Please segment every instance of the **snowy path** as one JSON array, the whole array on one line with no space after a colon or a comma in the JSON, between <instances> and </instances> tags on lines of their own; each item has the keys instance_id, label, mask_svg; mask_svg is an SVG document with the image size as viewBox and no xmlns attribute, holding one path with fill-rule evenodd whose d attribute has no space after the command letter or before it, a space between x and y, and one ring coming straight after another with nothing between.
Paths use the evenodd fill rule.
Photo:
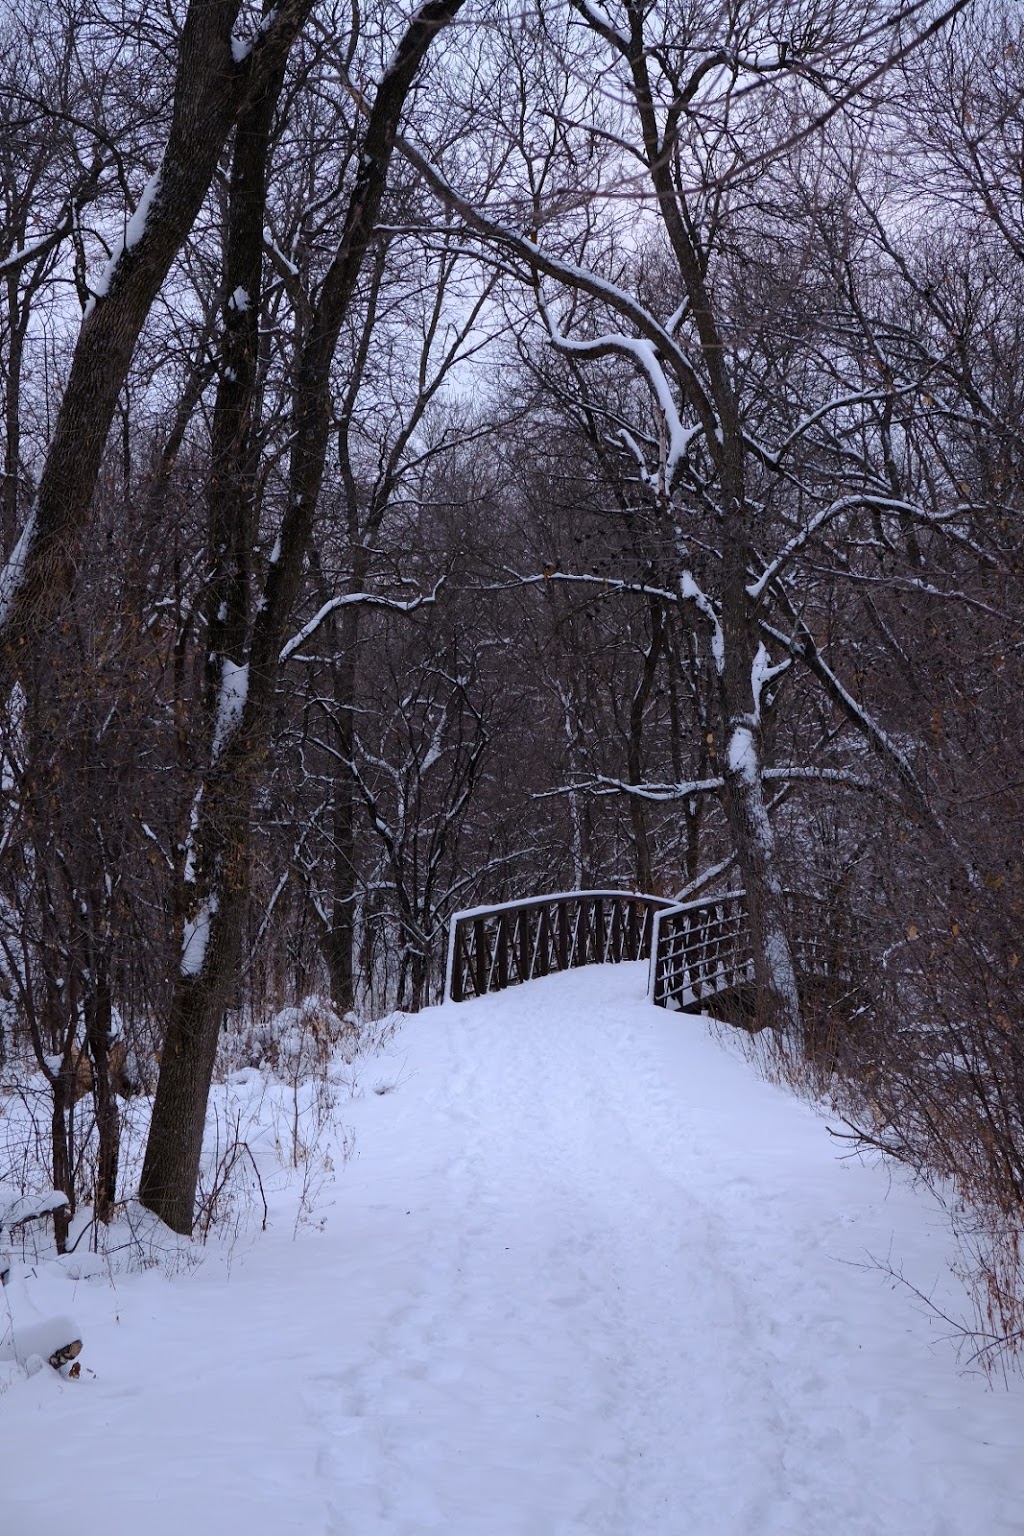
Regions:
<instances>
[{"instance_id":1,"label":"snowy path","mask_svg":"<svg viewBox=\"0 0 1024 1536\"><path fill-rule=\"evenodd\" d=\"M806 1536L986 1536L1024 1532L1024 1390L990 1392L978 1378L957 1376L951 1349L903 1291L893 1292L863 1260L890 1254L917 1283L950 1296L942 1220L919 1193L892 1187L883 1171L840 1160L821 1122L710 1039L704 1024L648 1007L635 966L581 972L411 1019L392 1052L396 1091L352 1103L358 1154L338 1180L325 1232L292 1234L284 1218L225 1274L216 1260L171 1283L157 1274L79 1285L74 1305L85 1323L96 1380L76 1386L37 1376L0 1398L0 1532L44 1536L67 1525L80 1536L303 1532L318 1536Z\"/></svg>"}]
</instances>

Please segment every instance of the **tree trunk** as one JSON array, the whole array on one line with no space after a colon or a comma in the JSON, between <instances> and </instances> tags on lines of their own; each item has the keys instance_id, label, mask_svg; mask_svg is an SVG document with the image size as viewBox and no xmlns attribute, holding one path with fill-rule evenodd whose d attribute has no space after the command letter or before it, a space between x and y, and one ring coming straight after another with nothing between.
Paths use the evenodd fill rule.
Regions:
<instances>
[{"instance_id":1,"label":"tree trunk","mask_svg":"<svg viewBox=\"0 0 1024 1536\"><path fill-rule=\"evenodd\" d=\"M746 893L755 973L756 1008L761 1025L800 1040L802 1033L800 1000L777 867L775 839L763 793L761 732L762 684L755 676L755 660L760 646L756 608L746 589L752 558L752 512L744 499L742 438L730 401L726 417L723 483L724 496L721 622L723 655L719 671L722 732L722 769L725 782L723 800L734 849Z\"/></svg>"},{"instance_id":2,"label":"tree trunk","mask_svg":"<svg viewBox=\"0 0 1024 1536\"><path fill-rule=\"evenodd\" d=\"M182 952L182 970L175 987L140 1188L142 1202L178 1232L191 1232L207 1105L221 1018L239 964L248 888L249 826L252 798L269 746L281 652L301 584L323 473L331 419L330 372L338 341L374 232L401 113L420 65L434 37L460 9L465 0L430 0L415 14L384 75L369 117L340 242L323 284L297 369L288 501L247 652L247 687L237 716L211 747L211 773L195 798L186 876L193 874L193 887Z\"/></svg>"},{"instance_id":3,"label":"tree trunk","mask_svg":"<svg viewBox=\"0 0 1024 1536\"><path fill-rule=\"evenodd\" d=\"M87 1001L86 1028L87 1046L93 1069L93 1086L98 1142L94 1212L97 1220L107 1222L111 1219L116 1200L120 1145L120 1119L116 1096L111 1085L110 1061L112 1006L108 958L104 956L96 961L92 997Z\"/></svg>"},{"instance_id":4,"label":"tree trunk","mask_svg":"<svg viewBox=\"0 0 1024 1536\"><path fill-rule=\"evenodd\" d=\"M140 1185L140 1200L178 1233L189 1234L192 1228L208 1100L216 1055L219 1026L236 975L246 904L245 885L231 893L224 892L224 905L212 919L203 969L196 975L179 977L174 992L162 1053L160 1073Z\"/></svg>"},{"instance_id":5,"label":"tree trunk","mask_svg":"<svg viewBox=\"0 0 1024 1536\"><path fill-rule=\"evenodd\" d=\"M650 599L649 606L652 628L651 643L644 653L641 675L631 701L629 732L627 746L627 771L630 784L640 786L643 782L644 714L653 689L659 653L662 648L664 623L662 607L656 600ZM653 863L651 853L646 804L639 795L629 795L629 804L633 829L637 890L648 893L653 887Z\"/></svg>"},{"instance_id":6,"label":"tree trunk","mask_svg":"<svg viewBox=\"0 0 1024 1536\"><path fill-rule=\"evenodd\" d=\"M239 0L191 0L182 30L171 124L158 175L150 185L151 200L132 243L127 241L105 276L106 287L84 318L33 511L0 581L0 641L6 646L8 663L60 609L76 582L78 547L85 530L107 436L139 337L154 301L210 187L228 131L248 100L262 95L271 71L282 64L313 0L282 0L257 44L240 63L233 56L232 31L240 9Z\"/></svg>"},{"instance_id":7,"label":"tree trunk","mask_svg":"<svg viewBox=\"0 0 1024 1536\"><path fill-rule=\"evenodd\" d=\"M330 975L333 1001L339 1010L351 1010L355 1003L355 910L357 879L355 824L356 806L355 788L351 773L343 764L351 758L354 743L352 726L356 684L356 660L359 625L359 607L355 605L342 612L338 638L340 654L334 668L335 743L343 762L337 767L332 786L332 806L334 855L330 925L324 946L324 953ZM353 586L356 591L365 578L365 570L354 573Z\"/></svg>"},{"instance_id":8,"label":"tree trunk","mask_svg":"<svg viewBox=\"0 0 1024 1536\"><path fill-rule=\"evenodd\" d=\"M53 1212L56 1249L59 1254L65 1253L69 1228L70 1216L74 1211L74 1189L72 1163L69 1141L70 1136L69 1117L71 1106L68 1065L66 1061L52 1086L51 1129L51 1149L53 1188L66 1195L69 1204Z\"/></svg>"}]
</instances>

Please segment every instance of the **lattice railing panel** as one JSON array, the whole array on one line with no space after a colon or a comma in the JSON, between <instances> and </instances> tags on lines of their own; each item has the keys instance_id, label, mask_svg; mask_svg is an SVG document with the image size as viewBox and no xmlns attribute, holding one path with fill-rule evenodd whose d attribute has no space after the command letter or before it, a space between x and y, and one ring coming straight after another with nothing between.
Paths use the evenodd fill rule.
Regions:
<instances>
[{"instance_id":1,"label":"lattice railing panel","mask_svg":"<svg viewBox=\"0 0 1024 1536\"><path fill-rule=\"evenodd\" d=\"M656 915L655 959L652 966L651 994L654 1002L664 1007L670 1000L687 1009L752 981L753 971L746 902L742 891L715 898L673 907Z\"/></svg>"},{"instance_id":2,"label":"lattice railing panel","mask_svg":"<svg viewBox=\"0 0 1024 1536\"><path fill-rule=\"evenodd\" d=\"M582 965L644 959L650 956L654 912L672 906L667 899L633 892L587 891L546 896L455 914L450 927L446 995L456 1002Z\"/></svg>"},{"instance_id":3,"label":"lattice railing panel","mask_svg":"<svg viewBox=\"0 0 1024 1536\"><path fill-rule=\"evenodd\" d=\"M644 959L652 955L650 993L655 1004L704 1009L717 999L749 989L755 978L745 893L739 891L680 905L642 893L587 891L546 896L455 914L450 929L446 997L459 1001L582 965ZM831 991L854 991L863 968L861 958L851 946L847 927L836 923L819 898L788 892L786 898L794 960L799 979L827 982Z\"/></svg>"}]
</instances>

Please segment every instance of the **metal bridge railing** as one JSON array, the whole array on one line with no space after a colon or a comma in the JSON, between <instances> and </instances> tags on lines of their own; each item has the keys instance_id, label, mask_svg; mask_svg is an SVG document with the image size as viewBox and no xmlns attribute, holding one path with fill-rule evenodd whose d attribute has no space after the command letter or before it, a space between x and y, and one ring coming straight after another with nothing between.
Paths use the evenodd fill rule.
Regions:
<instances>
[{"instance_id":1,"label":"metal bridge railing","mask_svg":"<svg viewBox=\"0 0 1024 1536\"><path fill-rule=\"evenodd\" d=\"M661 1007L673 1003L682 1008L694 1007L752 982L754 974L745 894L740 891L713 898L672 906L655 914L649 991L653 1001Z\"/></svg>"},{"instance_id":2,"label":"metal bridge railing","mask_svg":"<svg viewBox=\"0 0 1024 1536\"><path fill-rule=\"evenodd\" d=\"M580 965L650 958L649 994L656 1005L698 1010L727 995L742 996L754 983L754 966L745 893L740 891L680 904L644 893L605 890L559 893L456 913L450 923L445 997L458 1002ZM863 969L862 958L827 915L822 902L816 897L787 892L786 901L794 959L801 981L826 982L838 994L855 989Z\"/></svg>"},{"instance_id":3,"label":"metal bridge railing","mask_svg":"<svg viewBox=\"0 0 1024 1536\"><path fill-rule=\"evenodd\" d=\"M702 1007L731 993L737 999L750 998L755 973L745 892L739 891L675 906L656 913L649 995L659 1006ZM869 965L863 944L858 943L850 921L837 921L837 915L819 896L786 890L784 897L791 949L799 983L807 995L828 998L830 1006L838 1006L857 993Z\"/></svg>"},{"instance_id":4,"label":"metal bridge railing","mask_svg":"<svg viewBox=\"0 0 1024 1536\"><path fill-rule=\"evenodd\" d=\"M673 905L669 900L641 893L604 890L559 893L493 906L482 907L454 914L450 924L445 996L458 1002L542 976L587 964L649 958L655 913Z\"/></svg>"}]
</instances>

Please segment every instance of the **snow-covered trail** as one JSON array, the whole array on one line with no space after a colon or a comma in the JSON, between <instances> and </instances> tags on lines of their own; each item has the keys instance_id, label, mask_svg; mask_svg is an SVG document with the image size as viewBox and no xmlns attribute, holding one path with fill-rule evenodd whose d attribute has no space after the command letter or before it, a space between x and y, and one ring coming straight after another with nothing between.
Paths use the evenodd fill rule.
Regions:
<instances>
[{"instance_id":1,"label":"snow-covered trail","mask_svg":"<svg viewBox=\"0 0 1024 1536\"><path fill-rule=\"evenodd\" d=\"M292 1234L284 1219L225 1273L214 1261L171 1283L156 1273L77 1288L95 1380L73 1386L44 1373L0 1398L0 1532L44 1536L68 1523L77 1533L304 1532L318 1536L740 1536L955 1536L1024 1531L1024 1392L1000 1393L955 1372L953 1353L904 1291L892 1291L864 1261L891 1256L916 1283L950 1297L942 1219L919 1193L891 1186L884 1171L841 1160L821 1121L716 1043L703 1023L649 1007L636 966L578 972L409 1020L384 1073L397 1087L352 1103L359 1152L339 1179L325 1232Z\"/></svg>"}]
</instances>

